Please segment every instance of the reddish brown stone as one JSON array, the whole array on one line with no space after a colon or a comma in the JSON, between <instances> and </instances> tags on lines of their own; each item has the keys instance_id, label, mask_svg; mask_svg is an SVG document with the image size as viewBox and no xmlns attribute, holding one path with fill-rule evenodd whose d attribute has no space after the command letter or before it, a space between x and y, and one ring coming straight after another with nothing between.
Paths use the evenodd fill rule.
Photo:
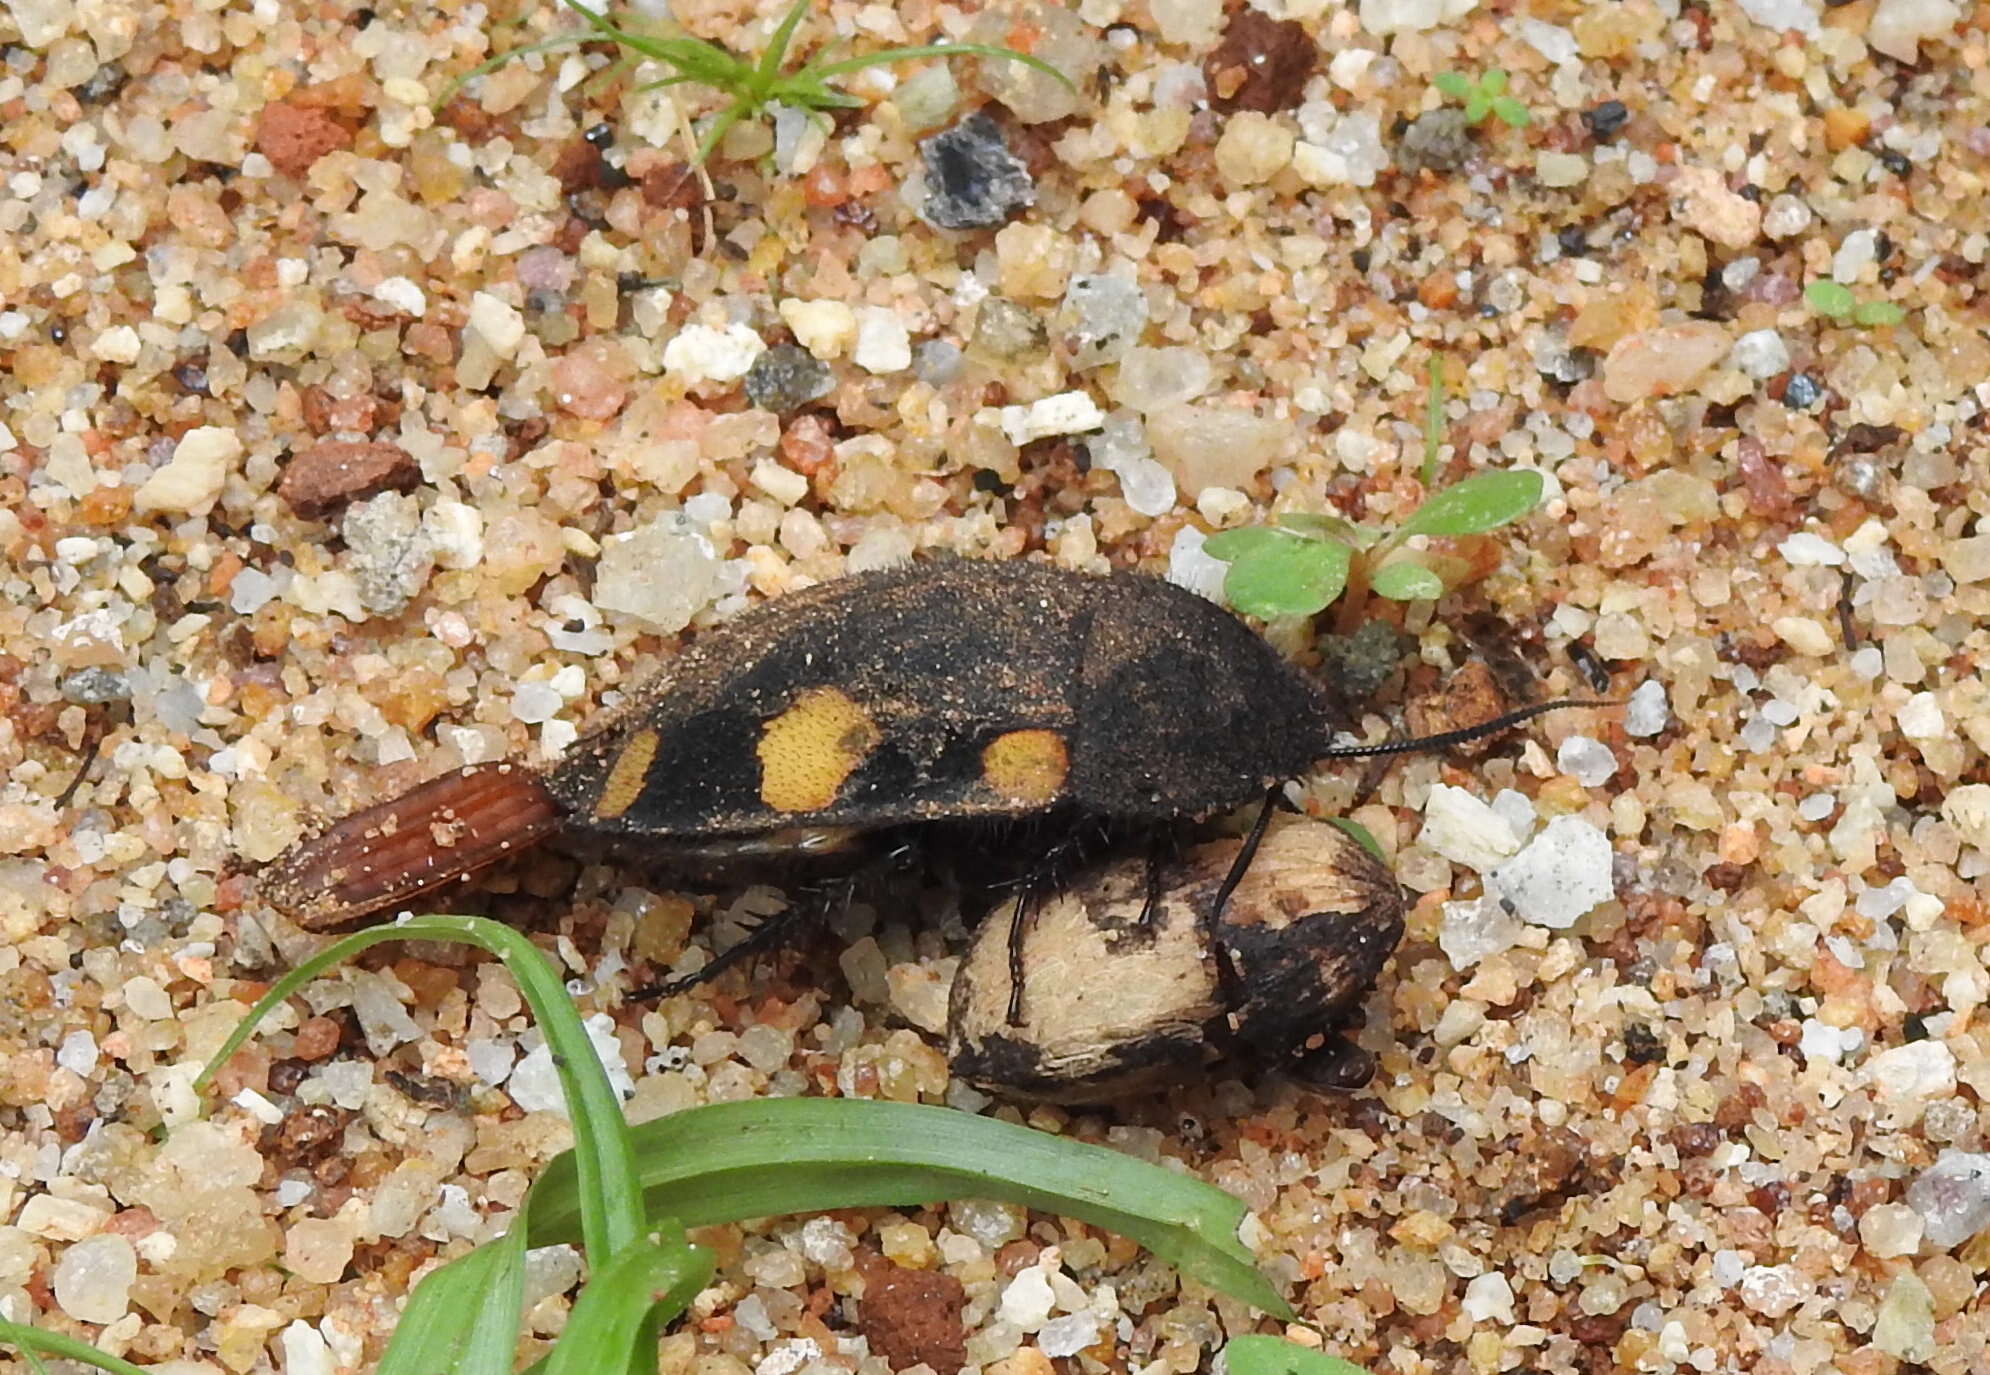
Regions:
<instances>
[{"instance_id":1,"label":"reddish brown stone","mask_svg":"<svg viewBox=\"0 0 1990 1375\"><path fill-rule=\"evenodd\" d=\"M1242 6L1233 15L1219 44L1204 61L1204 72L1214 106L1223 111L1247 110L1269 114L1296 106L1318 62L1319 49L1300 23L1290 20L1274 20L1252 7Z\"/></svg>"},{"instance_id":2,"label":"reddish brown stone","mask_svg":"<svg viewBox=\"0 0 1990 1375\"><path fill-rule=\"evenodd\" d=\"M1759 516L1774 518L1787 517L1793 496L1777 460L1767 455L1761 442L1751 437L1745 437L1737 444L1737 465L1742 476L1750 512Z\"/></svg>"},{"instance_id":3,"label":"reddish brown stone","mask_svg":"<svg viewBox=\"0 0 1990 1375\"><path fill-rule=\"evenodd\" d=\"M1514 705L1504 694L1490 666L1481 658L1472 658L1435 690L1415 696L1406 707L1405 717L1413 735L1420 737L1474 728L1496 719ZM1453 748L1466 757L1478 757L1498 745L1497 739L1486 739Z\"/></svg>"},{"instance_id":4,"label":"reddish brown stone","mask_svg":"<svg viewBox=\"0 0 1990 1375\"><path fill-rule=\"evenodd\" d=\"M325 1105L303 1107L287 1115L283 1122L265 1134L264 1145L284 1167L310 1166L320 1161L333 1152L342 1137L350 1114Z\"/></svg>"},{"instance_id":5,"label":"reddish brown stone","mask_svg":"<svg viewBox=\"0 0 1990 1375\"><path fill-rule=\"evenodd\" d=\"M940 1375L955 1375L965 1363L964 1288L958 1280L942 1273L879 1264L867 1277L859 1326L873 1353L883 1357L894 1371L925 1363Z\"/></svg>"},{"instance_id":6,"label":"reddish brown stone","mask_svg":"<svg viewBox=\"0 0 1990 1375\"><path fill-rule=\"evenodd\" d=\"M1716 863L1705 870L1704 877L1709 886L1724 892L1735 892L1747 882L1749 872L1747 866L1730 863Z\"/></svg>"},{"instance_id":7,"label":"reddish brown stone","mask_svg":"<svg viewBox=\"0 0 1990 1375\"><path fill-rule=\"evenodd\" d=\"M265 107L261 114L256 137L256 147L283 176L302 177L321 156L352 146L352 133L323 109L290 103L277 103Z\"/></svg>"},{"instance_id":8,"label":"reddish brown stone","mask_svg":"<svg viewBox=\"0 0 1990 1375\"><path fill-rule=\"evenodd\" d=\"M385 442L324 441L295 453L277 482L277 492L296 514L307 519L321 519L352 501L388 490L406 491L418 485L421 476L415 459L397 446Z\"/></svg>"},{"instance_id":9,"label":"reddish brown stone","mask_svg":"<svg viewBox=\"0 0 1990 1375\"><path fill-rule=\"evenodd\" d=\"M564 193L570 195L599 188L607 169L601 150L586 139L577 137L568 143L555 158L550 172L559 182Z\"/></svg>"},{"instance_id":10,"label":"reddish brown stone","mask_svg":"<svg viewBox=\"0 0 1990 1375\"><path fill-rule=\"evenodd\" d=\"M642 175L640 182L641 193L646 203L657 209L694 209L704 201L703 189L694 169L687 163L673 162L652 167Z\"/></svg>"}]
</instances>

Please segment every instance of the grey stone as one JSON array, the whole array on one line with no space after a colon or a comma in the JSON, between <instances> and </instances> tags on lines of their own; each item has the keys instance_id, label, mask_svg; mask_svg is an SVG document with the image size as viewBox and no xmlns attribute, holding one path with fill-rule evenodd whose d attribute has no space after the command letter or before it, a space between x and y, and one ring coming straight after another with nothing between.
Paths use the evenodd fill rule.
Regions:
<instances>
[{"instance_id":1,"label":"grey stone","mask_svg":"<svg viewBox=\"0 0 1990 1375\"><path fill-rule=\"evenodd\" d=\"M929 193L921 216L936 227L955 231L997 227L1034 202L1034 183L1024 163L1009 150L997 125L986 116L977 113L919 143Z\"/></svg>"}]
</instances>

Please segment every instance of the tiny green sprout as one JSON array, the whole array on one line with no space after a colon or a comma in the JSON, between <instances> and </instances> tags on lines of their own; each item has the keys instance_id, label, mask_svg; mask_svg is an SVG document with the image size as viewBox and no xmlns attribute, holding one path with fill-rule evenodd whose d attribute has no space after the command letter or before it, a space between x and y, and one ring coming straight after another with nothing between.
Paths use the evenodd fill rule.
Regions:
<instances>
[{"instance_id":1,"label":"tiny green sprout","mask_svg":"<svg viewBox=\"0 0 1990 1375\"><path fill-rule=\"evenodd\" d=\"M1044 73L1071 89L1071 80L1049 63L1009 48L970 42L896 47L829 62L820 56L786 71L781 65L812 0L796 0L783 16L758 60L748 60L717 44L684 34L654 35L629 31L577 0L561 2L585 21L585 28L504 52L474 67L448 89L445 99L465 82L528 54L604 41L622 50L623 56L607 70L611 73L648 60L670 74L638 88L648 90L695 83L707 86L728 98L700 137L694 158L701 166L735 124L765 118L770 107L783 106L823 117L830 110L860 107L863 102L830 84L830 80L875 66L928 58L978 57L1014 61Z\"/></svg>"},{"instance_id":2,"label":"tiny green sprout","mask_svg":"<svg viewBox=\"0 0 1990 1375\"><path fill-rule=\"evenodd\" d=\"M1389 534L1356 526L1332 516L1282 515L1274 526L1248 526L1211 535L1203 546L1206 553L1229 564L1224 583L1225 596L1235 609L1265 619L1316 614L1341 596L1358 572L1361 587L1391 600L1432 600L1449 590L1443 576L1419 552L1403 546L1411 535L1458 536L1489 532L1519 519L1540 504L1545 484L1539 472L1518 470L1480 473L1435 493Z\"/></svg>"},{"instance_id":3,"label":"tiny green sprout","mask_svg":"<svg viewBox=\"0 0 1990 1375\"><path fill-rule=\"evenodd\" d=\"M1905 317L1905 310L1895 303L1883 300L1858 301L1849 287L1830 278L1815 279L1806 286L1804 293L1807 303L1818 313L1832 320L1861 327L1885 327L1899 324Z\"/></svg>"},{"instance_id":4,"label":"tiny green sprout","mask_svg":"<svg viewBox=\"0 0 1990 1375\"><path fill-rule=\"evenodd\" d=\"M1502 69L1493 68L1486 71L1476 80L1456 72L1440 72L1433 77L1433 83L1442 94L1463 104L1465 117L1469 124L1480 124L1490 113L1510 127L1519 128L1531 123L1531 116L1524 104L1508 93L1508 74Z\"/></svg>"},{"instance_id":5,"label":"tiny green sprout","mask_svg":"<svg viewBox=\"0 0 1990 1375\"><path fill-rule=\"evenodd\" d=\"M1391 533L1368 529L1331 514L1282 513L1268 526L1248 526L1211 535L1202 546L1208 555L1229 564L1224 581L1225 597L1236 610L1265 619L1315 615L1355 586L1353 612L1367 592L1397 601L1434 600L1449 590L1443 574L1418 551L1404 546L1411 535L1458 536L1483 533L1517 521L1540 503L1546 485L1540 472L1520 470L1485 472L1435 491ZM1442 437L1444 392L1440 359L1432 358L1425 407L1423 478L1428 491L1434 479Z\"/></svg>"},{"instance_id":6,"label":"tiny green sprout","mask_svg":"<svg viewBox=\"0 0 1990 1375\"><path fill-rule=\"evenodd\" d=\"M1327 818L1329 822L1345 832L1377 860L1386 863L1388 858L1371 831L1351 818L1342 816Z\"/></svg>"},{"instance_id":7,"label":"tiny green sprout","mask_svg":"<svg viewBox=\"0 0 1990 1375\"><path fill-rule=\"evenodd\" d=\"M1444 411L1446 399L1442 360L1434 352L1429 361L1426 400L1423 461L1420 476L1426 491L1434 486L1442 447Z\"/></svg>"}]
</instances>

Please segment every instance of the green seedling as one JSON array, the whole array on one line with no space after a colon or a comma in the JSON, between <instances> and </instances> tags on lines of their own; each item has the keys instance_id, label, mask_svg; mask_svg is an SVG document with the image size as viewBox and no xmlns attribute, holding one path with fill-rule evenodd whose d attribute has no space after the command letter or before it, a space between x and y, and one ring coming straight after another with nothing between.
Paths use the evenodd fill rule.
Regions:
<instances>
[{"instance_id":1,"label":"green seedling","mask_svg":"<svg viewBox=\"0 0 1990 1375\"><path fill-rule=\"evenodd\" d=\"M1102 1147L947 1108L854 1099L787 1099L714 1103L630 1127L594 1045L556 970L526 935L475 916L424 916L364 930L329 944L276 981L221 1046L195 1084L203 1088L268 1015L310 981L373 945L404 940L437 940L475 945L498 957L530 1006L553 1054L576 1142L536 1178L505 1236L459 1255L424 1276L409 1298L376 1375L512 1375L524 1305L527 1248L579 1241L590 1271L554 1348L533 1370L549 1375L657 1375L657 1333L710 1282L712 1253L689 1242L686 1229L796 1213L868 1207L923 1207L961 1198L993 1199L1069 1217L1135 1241L1205 1286L1285 1322L1295 1317L1237 1237L1246 1209L1236 1198L1198 1180ZM13 1346L35 1365L44 1354L127 1375L142 1371L65 1334L0 1319L0 1347ZM1251 1338L1237 1350L1239 1375L1348 1375L1344 1362L1322 1366L1320 1353Z\"/></svg>"},{"instance_id":2,"label":"green seedling","mask_svg":"<svg viewBox=\"0 0 1990 1375\"><path fill-rule=\"evenodd\" d=\"M1818 313L1839 323L1863 327L1885 327L1899 324L1905 317L1905 310L1893 302L1882 300L1858 301L1849 287L1830 278L1812 280L1804 291L1806 302Z\"/></svg>"},{"instance_id":3,"label":"green seedling","mask_svg":"<svg viewBox=\"0 0 1990 1375\"><path fill-rule=\"evenodd\" d=\"M830 80L876 66L927 58L979 57L1018 62L1071 87L1070 79L1048 63L1009 48L971 43L901 46L832 62L819 56L789 70L781 66L811 0L795 0L775 30L765 51L756 60L742 57L717 44L685 34L653 35L628 30L577 0L561 1L585 21L586 28L501 53L470 70L457 85L532 53L597 42L613 43L623 54L608 73L649 61L670 73L638 89L659 89L694 83L710 87L728 100L712 118L698 141L695 158L701 166L735 124L766 118L770 107L783 106L823 117L830 110L861 107L863 102L832 85Z\"/></svg>"},{"instance_id":4,"label":"green seedling","mask_svg":"<svg viewBox=\"0 0 1990 1375\"><path fill-rule=\"evenodd\" d=\"M1439 72L1432 82L1442 94L1462 104L1467 122L1474 125L1481 123L1490 113L1512 128L1524 127L1531 122L1531 114L1518 99L1507 93L1509 76L1503 69L1492 68L1475 79L1456 72Z\"/></svg>"},{"instance_id":5,"label":"green seedling","mask_svg":"<svg viewBox=\"0 0 1990 1375\"><path fill-rule=\"evenodd\" d=\"M552 1348L532 1369L540 1375L657 1375L659 1330L684 1310L713 1277L713 1255L688 1240L686 1229L796 1213L871 1207L922 1208L961 1198L993 1199L1069 1217L1134 1240L1202 1285L1285 1322L1295 1317L1237 1237L1245 1205L1202 1181L1104 1148L952 1109L857 1099L790 1099L730 1102L685 1110L632 1127L559 973L525 934L474 916L427 916L360 931L328 945L277 980L224 1042L195 1083L203 1088L266 1017L308 982L375 944L418 939L470 944L497 956L516 982L551 1048L576 1141L535 1179L506 1234L429 1271L411 1293L375 1375L512 1375L525 1301L525 1264L528 1247L580 1242L590 1271ZM1362 1375L1346 1362L1271 1338L1249 1335L1225 1348L1234 1375ZM13 1347L38 1371L45 1356L124 1375L145 1371L67 1334L0 1318L0 1348Z\"/></svg>"},{"instance_id":6,"label":"green seedling","mask_svg":"<svg viewBox=\"0 0 1990 1375\"><path fill-rule=\"evenodd\" d=\"M1454 536L1484 533L1519 519L1540 504L1545 487L1541 473L1523 470L1481 473L1433 493L1404 522L1389 532L1358 526L1338 516L1300 513L1280 514L1270 526L1252 526L1217 533L1204 543L1206 553L1229 564L1224 583L1225 597L1235 609L1264 619L1318 614L1351 587L1398 601L1433 600L1449 590L1443 575L1427 556L1405 544L1413 535ZM1427 489L1434 483L1441 449L1444 397L1440 367L1433 359L1426 405L1422 476Z\"/></svg>"}]
</instances>

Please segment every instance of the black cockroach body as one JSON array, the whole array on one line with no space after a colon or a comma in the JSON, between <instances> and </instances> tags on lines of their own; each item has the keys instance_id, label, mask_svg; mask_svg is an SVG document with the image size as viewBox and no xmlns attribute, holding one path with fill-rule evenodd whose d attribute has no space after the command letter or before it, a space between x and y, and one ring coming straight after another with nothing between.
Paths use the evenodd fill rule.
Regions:
<instances>
[{"instance_id":1,"label":"black cockroach body","mask_svg":"<svg viewBox=\"0 0 1990 1375\"><path fill-rule=\"evenodd\" d=\"M310 929L410 901L554 833L600 841L666 866L694 870L718 861L852 857L867 839L960 825L1036 823L1010 866L1027 902L1056 882L1057 834L1150 834L1264 800L1260 834L1275 790L1323 760L1438 748L1489 734L1562 704L1536 705L1472 729L1376 746L1334 746L1337 723L1327 694L1233 615L1179 586L1136 573L1093 576L1022 562L941 561L852 576L786 595L703 634L557 762L540 768L515 762L461 769L339 822L280 857L262 879L262 893ZM1218 913L1250 863L1254 840L1243 845L1209 903Z\"/></svg>"}]
</instances>

